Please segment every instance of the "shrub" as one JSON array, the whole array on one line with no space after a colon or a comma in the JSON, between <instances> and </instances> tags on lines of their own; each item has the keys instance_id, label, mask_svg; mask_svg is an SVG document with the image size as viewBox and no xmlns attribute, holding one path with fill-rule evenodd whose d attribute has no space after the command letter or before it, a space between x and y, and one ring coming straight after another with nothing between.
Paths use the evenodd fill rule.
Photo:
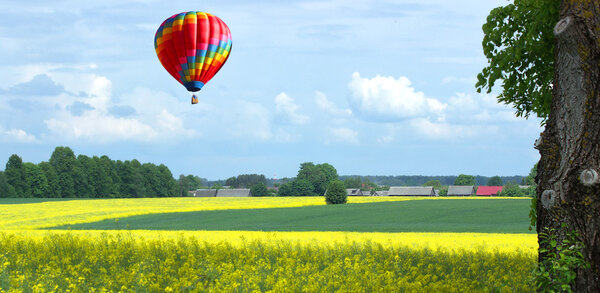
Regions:
<instances>
[{"instance_id":1,"label":"shrub","mask_svg":"<svg viewBox=\"0 0 600 293\"><path fill-rule=\"evenodd\" d=\"M327 190L325 194L327 204L343 204L347 202L347 195L344 183L342 181L338 180L332 180L328 185Z\"/></svg>"}]
</instances>

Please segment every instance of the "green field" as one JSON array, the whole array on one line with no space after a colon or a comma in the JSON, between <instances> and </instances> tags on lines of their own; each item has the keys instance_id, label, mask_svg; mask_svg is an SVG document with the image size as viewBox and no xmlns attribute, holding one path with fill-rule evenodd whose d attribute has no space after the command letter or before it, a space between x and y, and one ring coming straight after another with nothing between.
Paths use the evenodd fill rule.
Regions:
<instances>
[{"instance_id":1,"label":"green field","mask_svg":"<svg viewBox=\"0 0 600 293\"><path fill-rule=\"evenodd\" d=\"M532 233L528 228L529 199L479 199L475 200L457 199L430 200L426 199L395 202L387 202L289 208L251 209L168 213L142 215L96 222L55 227L48 229L99 230L240 230L255 231L343 231L366 232L470 232L493 233Z\"/></svg>"}]
</instances>

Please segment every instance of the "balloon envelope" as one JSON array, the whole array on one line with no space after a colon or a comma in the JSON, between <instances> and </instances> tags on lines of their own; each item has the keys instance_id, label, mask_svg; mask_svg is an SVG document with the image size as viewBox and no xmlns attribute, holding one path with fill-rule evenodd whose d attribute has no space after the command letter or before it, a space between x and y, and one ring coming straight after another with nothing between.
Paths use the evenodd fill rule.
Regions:
<instances>
[{"instance_id":1,"label":"balloon envelope","mask_svg":"<svg viewBox=\"0 0 600 293\"><path fill-rule=\"evenodd\" d=\"M232 45L231 33L228 26L219 18L206 12L192 11L173 15L162 23L156 32L154 44L158 59L166 70L190 92L198 91L219 71L228 58Z\"/></svg>"}]
</instances>

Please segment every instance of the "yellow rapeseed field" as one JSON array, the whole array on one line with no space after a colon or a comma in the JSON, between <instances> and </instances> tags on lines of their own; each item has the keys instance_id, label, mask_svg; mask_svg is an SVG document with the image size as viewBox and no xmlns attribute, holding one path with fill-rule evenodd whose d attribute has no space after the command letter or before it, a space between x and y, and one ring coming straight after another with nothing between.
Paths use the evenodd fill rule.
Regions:
<instances>
[{"instance_id":1,"label":"yellow rapeseed field","mask_svg":"<svg viewBox=\"0 0 600 293\"><path fill-rule=\"evenodd\" d=\"M534 290L531 275L536 262L538 236L531 234L430 233L290 232L230 231L93 231L39 230L44 227L89 222L141 214L206 210L293 207L325 204L322 197L306 198L158 198L52 201L39 203L0 205L0 292L399 292L526 292ZM403 200L408 198L384 197L354 197L349 199L351 203Z\"/></svg>"},{"instance_id":2,"label":"yellow rapeseed field","mask_svg":"<svg viewBox=\"0 0 600 293\"><path fill-rule=\"evenodd\" d=\"M0 232L17 236L38 239L66 234L88 238L123 235L136 239L151 240L172 240L182 238L193 238L212 244L226 242L234 246L240 246L252 241L275 242L282 241L303 244L316 244L320 243L333 245L340 243L356 242L365 243L375 243L384 247L403 246L414 249L430 249L482 251L510 253L515 252L531 255L536 254L538 246L536 234L468 233L424 233L410 232L394 233L372 232L324 232L320 231L304 232L274 232L252 231L173 231L139 230L120 231L114 230L25 230L19 231L5 230Z\"/></svg>"},{"instance_id":3,"label":"yellow rapeseed field","mask_svg":"<svg viewBox=\"0 0 600 293\"><path fill-rule=\"evenodd\" d=\"M228 242L208 243L195 238L163 239L143 239L125 234L100 234L92 237L67 234L49 234L41 239L0 233L0 291L15 292L26 291L37 292L302 292L525 292L532 291L531 272L535 265L535 257L529 253L458 249L454 250L385 246L373 242L315 243L304 244L285 241L252 241L236 246Z\"/></svg>"}]
</instances>

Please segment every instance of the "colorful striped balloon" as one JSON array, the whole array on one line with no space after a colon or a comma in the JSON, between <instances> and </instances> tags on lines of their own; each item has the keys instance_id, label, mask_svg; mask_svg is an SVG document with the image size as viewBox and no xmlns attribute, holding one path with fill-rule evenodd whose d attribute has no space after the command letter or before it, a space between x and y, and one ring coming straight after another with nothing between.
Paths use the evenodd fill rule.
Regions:
<instances>
[{"instance_id":1,"label":"colorful striped balloon","mask_svg":"<svg viewBox=\"0 0 600 293\"><path fill-rule=\"evenodd\" d=\"M173 15L162 23L156 32L154 44L157 56L164 68L190 92L199 91L221 68L228 58L232 45L232 40L230 31L226 24L219 18L208 13L196 11L190 11Z\"/></svg>"}]
</instances>

